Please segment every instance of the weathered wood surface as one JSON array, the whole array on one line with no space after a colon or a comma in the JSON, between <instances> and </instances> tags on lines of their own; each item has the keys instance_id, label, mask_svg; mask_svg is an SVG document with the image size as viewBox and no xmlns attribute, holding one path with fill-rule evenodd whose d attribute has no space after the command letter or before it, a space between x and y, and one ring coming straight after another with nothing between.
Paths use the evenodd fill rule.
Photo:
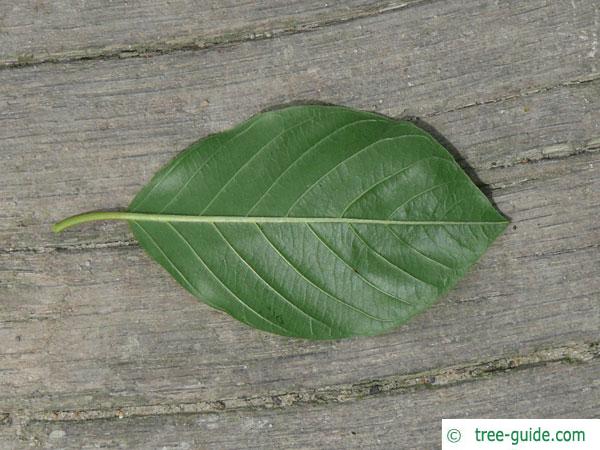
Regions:
<instances>
[{"instance_id":1,"label":"weathered wood surface","mask_svg":"<svg viewBox=\"0 0 600 450\"><path fill-rule=\"evenodd\" d=\"M74 36L39 40L74 61L28 65L0 70L0 207L0 438L11 448L32 444L64 448L98 444L141 448L184 445L220 448L247 447L249 435L257 447L319 447L332 432L331 447L408 445L407 437L435 429L422 445L437 446L441 416L578 416L573 402L582 404L582 416L598 416L598 349L600 318L600 232L597 221L600 200L600 67L597 52L600 13L593 0L572 2L468 2L419 1L378 14L385 6L368 2L332 5L346 18L320 21L308 34L291 29L272 39L235 38L238 42L200 50L151 52L145 58L115 59L109 47L157 41L161 30L134 24L124 35L116 15L106 4L80 13L113 16L116 42L100 43L95 59L77 61L91 44ZM395 332L370 339L316 343L287 339L254 331L195 301L141 251L122 224L91 224L55 237L48 228L58 218L84 210L125 206L158 167L196 138L227 128L261 109L296 100L339 103L396 116L420 116L459 149L460 160L513 223L461 284L435 307ZM224 35L241 27L272 29L293 13L309 22L322 12L315 4L298 2L276 9L262 22L254 22L235 9L205 35ZM413 378L429 385L434 377L443 390L404 390ZM398 410L414 405L401 421L413 434L402 435L394 420ZM360 401L362 388L376 384L391 387ZM66 20L58 6L47 27L60 27ZM514 391L527 400L511 414ZM454 372L463 373L469 388L455 386ZM348 433L354 424L370 431L361 438ZM185 8L166 15L185 22ZM11 45L23 49L22 27ZM154 1L155 18L169 5ZM451 399L464 396L467 388L473 393L456 406ZM226 16L205 4L209 17ZM531 394L526 393L531 379L540 381ZM490 380L482 381L478 375L487 366ZM580 360L576 368L554 362ZM384 425L387 432L380 443L377 430ZM298 424L285 432L285 420ZM105 421L118 416L132 417L121 421ZM352 401L337 405L346 394Z\"/></svg>"},{"instance_id":2,"label":"weathered wood surface","mask_svg":"<svg viewBox=\"0 0 600 450\"><path fill-rule=\"evenodd\" d=\"M407 388L400 392L369 394L361 399L340 396L335 402L323 403L318 399L310 398L300 406L265 408L248 408L224 412L212 411L199 413L150 415L95 421L35 421L28 424L23 435L30 441L44 446L76 449L109 448L162 448L185 449L207 448L230 449L259 449L266 448L307 449L319 448L334 449L363 448L400 449L409 448L435 448L439 446L442 418L464 418L467 411L471 417L494 418L507 415L517 418L545 417L550 418L576 418L597 416L600 406L598 377L600 362L596 360L584 366L559 364L527 369L509 375L501 373L474 383L461 383L433 389ZM565 383L566 376L571 382Z\"/></svg>"},{"instance_id":3,"label":"weathered wood surface","mask_svg":"<svg viewBox=\"0 0 600 450\"><path fill-rule=\"evenodd\" d=\"M2 306L6 352L2 379L5 409L26 403L35 408L63 409L171 401L184 402L199 396L215 400L227 395L248 396L258 392L340 383L393 373L411 373L461 363L532 351L539 347L598 338L598 231L595 223L600 183L591 164L599 164L597 155L582 155L555 162L542 163L523 174L524 165L506 170L517 183L528 177L543 177L493 191L500 208L510 214L517 229L508 231L469 275L442 303L396 332L376 338L327 343L308 343L266 335L246 328L196 302L135 246L36 252L12 252L1 255L2 266L6 268L7 294ZM555 187L551 197L541 196L548 184Z\"/></svg>"},{"instance_id":4,"label":"weathered wood surface","mask_svg":"<svg viewBox=\"0 0 600 450\"><path fill-rule=\"evenodd\" d=\"M230 126L263 109L294 101L324 101L375 110L393 116L413 115L422 117L450 140L470 164L479 170L524 159L530 149L562 144L574 146L566 154L583 150L599 138L597 87L600 69L593 45L599 12L590 1L573 10L547 1L516 2L512 9L501 3L494 8L479 0L463 2L436 2L272 40L244 42L238 45L127 60L98 60L59 64L48 64L5 70L0 73L2 161L9 169L4 194L9 201L2 213L8 217L0 226L0 239L9 248L65 244L73 235L53 237L48 226L59 217L84 208L107 208L106 199L114 206L124 206L152 173L191 141ZM60 202L40 201L40 197L60 196ZM129 236L124 227L116 236L121 240ZM80 233L75 243L94 238ZM469 105L491 106L490 113ZM40 202L53 212L40 210Z\"/></svg>"},{"instance_id":5,"label":"weathered wood surface","mask_svg":"<svg viewBox=\"0 0 600 450\"><path fill-rule=\"evenodd\" d=\"M343 22L361 17L399 9L424 0L387 1L375 0L330 0L326 2L313 0L271 0L267 2L241 2L233 0L207 1L187 0L172 2L161 0L120 1L94 0L93 6L83 7L78 0L33 0L19 1L1 0L0 5L0 34L3 38L0 50L0 67L66 60L77 58L124 57L186 49L200 49L219 44L227 44L247 40L264 39L291 33L310 30L324 25Z\"/></svg>"}]
</instances>

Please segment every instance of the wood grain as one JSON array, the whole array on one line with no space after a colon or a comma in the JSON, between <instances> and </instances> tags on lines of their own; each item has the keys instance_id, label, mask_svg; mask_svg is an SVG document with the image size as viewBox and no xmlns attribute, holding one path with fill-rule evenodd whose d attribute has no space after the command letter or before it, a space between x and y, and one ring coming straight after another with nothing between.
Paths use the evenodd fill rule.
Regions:
<instances>
[{"instance_id":1,"label":"wood grain","mask_svg":"<svg viewBox=\"0 0 600 450\"><path fill-rule=\"evenodd\" d=\"M456 146L465 159L474 166L477 158L487 166L520 160L529 151L557 144L571 145L576 153L600 136L597 117L598 109L597 58L589 58L592 43L579 37L594 35L596 9L591 1L572 11L535 1L526 6L519 1L515 9L492 7L480 0L441 5L434 3L278 39L198 52L178 52L146 59L95 61L27 67L0 72L0 130L1 160L7 174L1 193L5 204L0 222L0 240L3 248L22 248L106 240L92 233L52 237L48 225L64 216L86 209L124 207L155 170L187 145L202 136L228 128L260 110L293 101L322 101L373 110L395 117L406 115L422 116ZM508 103L513 109L492 106L500 100L522 98L520 103ZM535 95L548 90L553 97L552 106L542 105L543 98ZM425 33L422 18L435 17L435 27ZM468 107L475 104L492 107L490 116ZM122 242L128 235L117 232L111 238ZM567 31L557 41L556 27Z\"/></svg>"},{"instance_id":2,"label":"wood grain","mask_svg":"<svg viewBox=\"0 0 600 450\"><path fill-rule=\"evenodd\" d=\"M25 430L24 437L27 441L50 447L86 449L101 447L202 449L251 449L274 448L298 449L397 448L439 448L441 441L441 419L457 417L504 418L598 418L600 398L597 374L600 369L600 364L597 360L583 367L557 364L500 375L474 383L464 383L438 389L413 389L390 395L373 393L362 400L323 405L316 403L308 407L265 410L245 410L216 413L169 415L90 421L55 422L43 421L32 422Z\"/></svg>"},{"instance_id":3,"label":"wood grain","mask_svg":"<svg viewBox=\"0 0 600 450\"><path fill-rule=\"evenodd\" d=\"M375 378L390 373L406 373L531 351L538 348L578 341L593 341L598 339L600 281L596 275L600 266L596 214L600 199L600 180L593 166L600 164L598 154L591 154L535 164L538 173L523 170L527 165L500 170L510 173L510 179L528 181L494 191L494 200L513 219L513 227L502 236L458 287L438 305L395 332L380 337L336 342L309 342L286 339L252 330L194 300L136 246L43 252L16 252L3 254L0 259L4 272L6 298L2 303L4 350L1 383L5 394L1 402L9 408L27 404L33 408L68 409L208 399L255 394L274 390L303 388Z\"/></svg>"},{"instance_id":4,"label":"wood grain","mask_svg":"<svg viewBox=\"0 0 600 450\"><path fill-rule=\"evenodd\" d=\"M326 1L304 0L256 2L186 0L174 2L159 0L144 0L125 2L99 0L89 3L72 0L28 0L17 2L1 1L0 9L0 67L79 59L138 56L184 49L198 49L248 40L267 39L290 33L303 32L333 23L337 23L404 8L423 0L410 0L402 2L374 0Z\"/></svg>"},{"instance_id":5,"label":"wood grain","mask_svg":"<svg viewBox=\"0 0 600 450\"><path fill-rule=\"evenodd\" d=\"M64 29L66 0L48 8L47 26L35 38L27 37L26 10L12 12L9 52L55 53L77 62L42 64L44 57L25 66L0 69L0 302L0 443L9 448L32 445L79 448L92 442L111 447L143 448L181 445L232 448L243 446L311 448L314 442L325 442L333 448L369 446L388 448L440 426L439 416L464 412L499 417L520 396L515 415L590 416L598 407L597 359L580 358L581 348L593 348L600 339L600 230L597 221L600 199L600 69L597 49L599 10L594 0L578 0L566 6L558 2L421 1L380 14L378 2L280 4L262 23L249 3L226 10L207 8L205 20L189 14L194 2L173 6L157 0L124 6L99 3L80 24L60 37L48 29ZM513 223L459 286L430 310L391 334L367 339L317 343L271 336L248 328L194 300L140 250L123 224L90 224L56 236L50 232L51 222L84 210L124 207L157 169L195 139L229 127L263 109L295 101L337 103L394 116L417 116L451 142L461 163ZM116 59L109 48L155 40L161 11L167 11L164 24L200 21L189 37L210 23L209 35L224 35L237 28L273 30L295 13L299 23L321 21L309 31L291 29L268 39L237 37L228 44L195 51L166 47L143 58ZM358 399L336 405L346 386L415 376L427 378L462 368L486 366L499 359L537 361L530 371L526 362L487 381L475 376L469 384ZM274 410L235 407L249 399L272 405L289 394L332 388L324 406L303 402ZM96 59L81 60L96 32L115 42L98 41ZM209 412L169 415L186 405L209 405ZM131 35L120 27L124 7L134 12ZM111 421L121 411L148 411L138 417ZM437 430L423 444L426 448L439 443ZM142 26L142 7L148 11L148 27ZM556 363L574 359L582 363L575 367ZM189 36L176 30L166 40ZM93 25L104 16L106 25Z\"/></svg>"}]
</instances>

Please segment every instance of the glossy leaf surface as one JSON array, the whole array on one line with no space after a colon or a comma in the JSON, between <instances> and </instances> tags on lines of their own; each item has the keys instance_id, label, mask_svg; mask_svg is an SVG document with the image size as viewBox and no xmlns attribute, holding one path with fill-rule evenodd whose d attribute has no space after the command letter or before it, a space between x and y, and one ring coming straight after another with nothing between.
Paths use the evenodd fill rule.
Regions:
<instances>
[{"instance_id":1,"label":"glossy leaf surface","mask_svg":"<svg viewBox=\"0 0 600 450\"><path fill-rule=\"evenodd\" d=\"M130 220L131 229L143 247L186 289L203 301L258 329L284 335L320 339L377 334L396 327L432 304L459 280L508 224L439 143L416 125L342 107L296 106L257 115L233 129L198 141L159 171L131 203L128 212L153 214L157 220ZM162 215L185 216L176 221Z\"/></svg>"}]
</instances>

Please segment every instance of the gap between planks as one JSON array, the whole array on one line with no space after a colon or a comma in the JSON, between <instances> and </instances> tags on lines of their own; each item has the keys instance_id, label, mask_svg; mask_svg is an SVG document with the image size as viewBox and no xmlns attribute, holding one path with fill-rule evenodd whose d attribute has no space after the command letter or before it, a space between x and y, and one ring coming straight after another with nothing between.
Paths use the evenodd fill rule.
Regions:
<instances>
[{"instance_id":1,"label":"gap between planks","mask_svg":"<svg viewBox=\"0 0 600 450\"><path fill-rule=\"evenodd\" d=\"M217 400L175 404L161 404L132 406L109 409L49 411L28 412L20 411L13 413L0 412L6 423L18 423L22 426L31 422L74 422L121 419L127 417L142 417L186 414L215 413L231 411L285 408L294 406L349 402L373 395L400 395L408 390L424 388L442 388L521 370L534 368L557 363L584 364L600 358L600 341L595 342L578 342L563 346L539 350L523 355L508 356L492 360L435 369L423 372L401 375L393 375L378 379L293 392L271 393L254 397L229 398Z\"/></svg>"},{"instance_id":2,"label":"gap between planks","mask_svg":"<svg viewBox=\"0 0 600 450\"><path fill-rule=\"evenodd\" d=\"M359 7L351 11L334 14L326 15L319 20L305 21L285 27L285 23L275 24L269 29L239 29L226 33L211 36L191 35L165 41L159 41L142 44L124 44L108 47L42 54L29 54L13 55L12 59L0 61L0 70L54 63L66 63L80 61L150 57L184 51L197 51L224 47L251 41L258 41L302 33L312 32L322 28L350 22L361 19L400 11L410 7L434 3L441 0L407 0L400 2L393 2L385 1L375 5Z\"/></svg>"}]
</instances>

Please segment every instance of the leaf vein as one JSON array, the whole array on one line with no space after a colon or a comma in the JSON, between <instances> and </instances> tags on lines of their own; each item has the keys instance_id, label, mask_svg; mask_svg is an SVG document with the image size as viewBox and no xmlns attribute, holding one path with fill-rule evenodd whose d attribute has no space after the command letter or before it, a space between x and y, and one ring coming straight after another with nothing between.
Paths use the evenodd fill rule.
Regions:
<instances>
[{"instance_id":1,"label":"leaf vein","mask_svg":"<svg viewBox=\"0 0 600 450\"><path fill-rule=\"evenodd\" d=\"M319 241L334 255L345 265L352 271L354 275L360 278L365 283L383 294L387 297L391 298L396 301L412 306L412 303L406 300L391 294L385 291L374 284L367 279L361 274L349 265L341 255L332 248L314 229L311 225L307 223L306 225Z\"/></svg>"},{"instance_id":2,"label":"leaf vein","mask_svg":"<svg viewBox=\"0 0 600 450\"><path fill-rule=\"evenodd\" d=\"M364 190L348 204L342 212L341 215L342 218L351 207L368 193L381 184L388 180L409 170L420 163L430 160L435 159L443 160L444 162L449 160L435 156L428 156L430 157L422 158L406 166L379 180L375 183Z\"/></svg>"},{"instance_id":3,"label":"leaf vein","mask_svg":"<svg viewBox=\"0 0 600 450\"><path fill-rule=\"evenodd\" d=\"M428 260L449 270L453 271L454 269L451 267L425 254L421 251L400 237L393 229L390 225L386 225L386 226L392 234L399 242L415 252L424 258Z\"/></svg>"},{"instance_id":4,"label":"leaf vein","mask_svg":"<svg viewBox=\"0 0 600 450\"><path fill-rule=\"evenodd\" d=\"M224 289L228 292L241 304L262 319L282 331L286 334L289 332L260 313L254 309L250 306L229 288L215 273L206 263L203 259L180 231L172 224L167 222L167 224L182 240L190 249L194 254L198 260L209 272L219 283Z\"/></svg>"},{"instance_id":5,"label":"leaf vein","mask_svg":"<svg viewBox=\"0 0 600 450\"><path fill-rule=\"evenodd\" d=\"M277 184L282 177L307 154L323 142L339 132L340 132L351 126L361 123L370 122L384 122L383 120L373 119L366 119L364 120L356 120L349 123L343 126L332 131L308 148L301 153L279 176L275 179L271 185L261 196L246 214L247 217L260 203L265 197Z\"/></svg>"},{"instance_id":6,"label":"leaf vein","mask_svg":"<svg viewBox=\"0 0 600 450\"><path fill-rule=\"evenodd\" d=\"M403 207L405 206L417 198L434 190L440 187L455 183L458 180L454 180L447 182L438 184L433 186L414 195L405 201L395 209L390 214L387 218L387 220L391 219L394 214Z\"/></svg>"},{"instance_id":7,"label":"leaf vein","mask_svg":"<svg viewBox=\"0 0 600 450\"><path fill-rule=\"evenodd\" d=\"M350 225L351 229L360 241L373 253L393 267L401 271L401 272L422 283L430 286L437 290L439 288L433 284L415 276L396 264L392 262L375 249L369 244L366 241L359 233L351 223Z\"/></svg>"},{"instance_id":8,"label":"leaf vein","mask_svg":"<svg viewBox=\"0 0 600 450\"><path fill-rule=\"evenodd\" d=\"M345 158L321 176L307 188L304 191L292 204L284 216L288 216L291 211L308 193L313 188L322 180L327 176L334 171L339 167L363 152L368 150L372 148L376 145L382 142L390 140L401 139L411 137L422 137L418 135L403 135L401 136L396 136L385 138L381 138L370 144L364 146L357 151Z\"/></svg>"},{"instance_id":9,"label":"leaf vein","mask_svg":"<svg viewBox=\"0 0 600 450\"><path fill-rule=\"evenodd\" d=\"M243 164L239 168L219 190L213 197L210 201L198 215L201 215L209 208L222 192L226 189L228 185L234 181L236 176L254 160L264 149L268 147L279 138L285 134L310 122L315 120L311 118L303 121L291 127L287 128L283 130L263 145Z\"/></svg>"},{"instance_id":10,"label":"leaf vein","mask_svg":"<svg viewBox=\"0 0 600 450\"><path fill-rule=\"evenodd\" d=\"M220 153L217 149L205 162L195 169L194 173L190 176L186 182L181 186L178 189L171 199L162 207L159 213L161 213L167 209L181 194L185 189L207 164L215 157ZM224 143L219 147L219 150L223 148L226 143L228 143L244 134L254 127L256 124L260 122L260 118L259 118L245 129L239 132Z\"/></svg>"},{"instance_id":11,"label":"leaf vein","mask_svg":"<svg viewBox=\"0 0 600 450\"><path fill-rule=\"evenodd\" d=\"M260 225L256 224L256 225L260 232L275 251L294 271L310 284L329 297L348 308L353 310L373 320L381 322L392 322L392 320L385 319L379 318L370 314L363 310L342 300L336 296L328 292L319 286L307 277L279 250L263 231Z\"/></svg>"},{"instance_id":12,"label":"leaf vein","mask_svg":"<svg viewBox=\"0 0 600 450\"><path fill-rule=\"evenodd\" d=\"M445 219L451 211L459 205L464 202L465 198L461 198L460 200L454 203L451 207L446 210L442 216L440 216L440 219Z\"/></svg>"},{"instance_id":13,"label":"leaf vein","mask_svg":"<svg viewBox=\"0 0 600 450\"><path fill-rule=\"evenodd\" d=\"M264 283L268 288L281 298L293 308L309 318L309 320L315 321L320 323L325 326L332 332L331 326L316 317L305 311L291 301L277 290L260 275L248 261L248 260L241 255L233 246L229 240L222 232L217 226L217 225L213 223L213 226L219 235L222 239L240 259L251 271L254 275Z\"/></svg>"},{"instance_id":14,"label":"leaf vein","mask_svg":"<svg viewBox=\"0 0 600 450\"><path fill-rule=\"evenodd\" d=\"M150 241L165 258L167 261L186 283L192 292L194 292L197 296L198 291L194 285L181 271L171 258L164 251L161 247L147 230L140 224L136 222L131 223L135 225L147 236Z\"/></svg>"}]
</instances>

